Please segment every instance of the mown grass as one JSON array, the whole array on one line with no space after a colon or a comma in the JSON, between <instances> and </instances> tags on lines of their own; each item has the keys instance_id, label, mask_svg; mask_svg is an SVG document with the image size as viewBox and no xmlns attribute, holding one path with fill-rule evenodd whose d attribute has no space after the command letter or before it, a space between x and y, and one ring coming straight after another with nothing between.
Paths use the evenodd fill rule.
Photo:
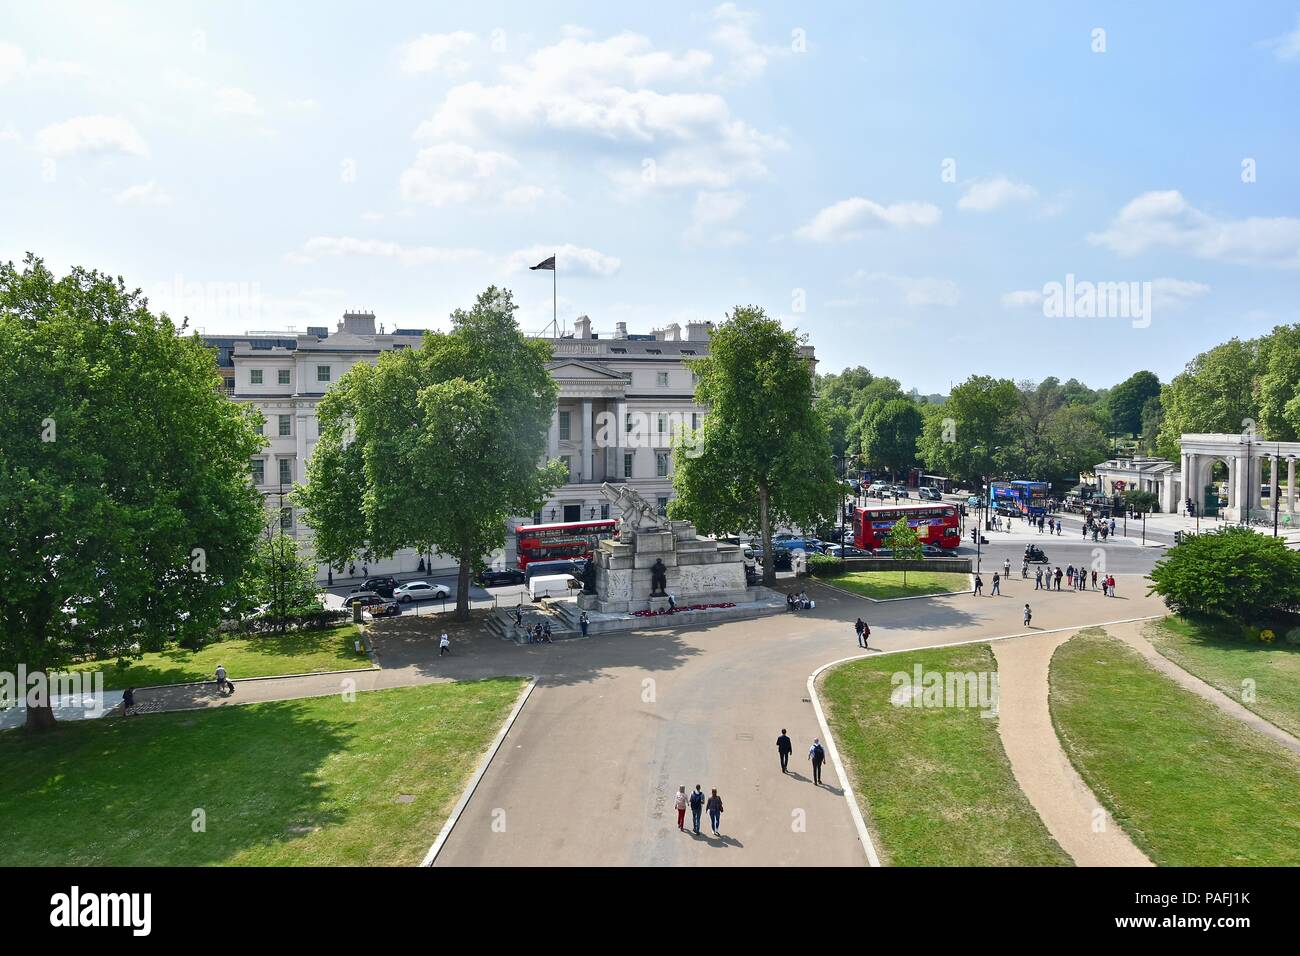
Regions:
<instances>
[{"instance_id":1,"label":"mown grass","mask_svg":"<svg viewBox=\"0 0 1300 956\"><path fill-rule=\"evenodd\" d=\"M1296 814L1296 794L1300 792L1300 758L1149 667L1137 653L1098 629L1089 629L1058 647L1051 664L1051 714L1064 749L1086 783L1140 848L1157 864L1183 866L1300 866L1300 814Z\"/></svg>"},{"instance_id":2,"label":"mown grass","mask_svg":"<svg viewBox=\"0 0 1300 956\"><path fill-rule=\"evenodd\" d=\"M970 586L970 577L965 573L921 571L854 571L828 578L826 583L872 599L880 600L893 598L921 596L966 591Z\"/></svg>"},{"instance_id":3,"label":"mown grass","mask_svg":"<svg viewBox=\"0 0 1300 956\"><path fill-rule=\"evenodd\" d=\"M69 722L41 736L15 732L0 735L0 820L5 822L0 864L8 866L407 865L418 864L440 830L457 798L521 690L522 679L505 678L473 682L436 684L361 693L351 702L336 696L135 717Z\"/></svg>"},{"instance_id":4,"label":"mown grass","mask_svg":"<svg viewBox=\"0 0 1300 956\"><path fill-rule=\"evenodd\" d=\"M1170 616L1147 627L1145 634L1161 654L1261 716L1294 735L1300 736L1300 647L1285 644L1283 633L1279 632L1271 644L1244 636L1239 626L1192 620L1176 616Z\"/></svg>"},{"instance_id":5,"label":"mown grass","mask_svg":"<svg viewBox=\"0 0 1300 956\"><path fill-rule=\"evenodd\" d=\"M997 718L983 717L977 707L897 707L891 702L896 672L912 675L918 663L923 671L995 673L997 661L986 643L869 658L836 667L823 676L822 691L831 727L886 863L910 866L1068 865L1072 862L1048 831L1019 787L1000 741Z\"/></svg>"}]
</instances>

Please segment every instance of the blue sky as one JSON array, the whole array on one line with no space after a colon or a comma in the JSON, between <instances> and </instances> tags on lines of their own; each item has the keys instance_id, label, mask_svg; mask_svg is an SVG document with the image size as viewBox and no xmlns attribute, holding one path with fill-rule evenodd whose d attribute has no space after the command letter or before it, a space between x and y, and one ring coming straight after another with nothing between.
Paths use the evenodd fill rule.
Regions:
<instances>
[{"instance_id":1,"label":"blue sky","mask_svg":"<svg viewBox=\"0 0 1300 956\"><path fill-rule=\"evenodd\" d=\"M551 276L524 268L559 249L560 321L585 313L606 334L621 320L634 332L698 318L719 320L736 303L758 303L811 336L825 372L860 363L930 393L977 372L1030 380L1052 375L1107 386L1146 366L1167 380L1204 347L1300 319L1300 3L1178 4L832 4L480 4L4 3L0 20L0 259L35 251L58 270L79 263L119 274L210 333L330 325L348 308L372 308L387 327L436 327L491 282L514 288L525 328L540 329L551 317ZM1085 280L1152 282L1152 322L1048 317L1040 301L1045 283Z\"/></svg>"}]
</instances>

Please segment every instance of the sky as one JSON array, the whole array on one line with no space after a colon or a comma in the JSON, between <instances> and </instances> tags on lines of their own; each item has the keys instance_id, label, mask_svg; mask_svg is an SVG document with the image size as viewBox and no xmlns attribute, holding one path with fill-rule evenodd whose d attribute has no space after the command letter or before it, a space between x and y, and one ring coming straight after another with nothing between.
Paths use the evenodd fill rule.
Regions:
<instances>
[{"instance_id":1,"label":"sky","mask_svg":"<svg viewBox=\"0 0 1300 956\"><path fill-rule=\"evenodd\" d=\"M347 309L372 309L386 328L447 328L449 314L493 283L514 290L523 328L538 332L552 320L551 274L526 269L556 252L559 323L587 314L600 334L723 318L737 304L757 304L810 338L823 373L861 364L929 394L978 373L1034 381L1050 375L1107 387L1146 367L1166 381L1200 350L1300 319L1300 3L711 4L455 3L0 3L0 261L35 253L58 272L79 264L121 276L172 316L210 334L331 327ZM1059 307L1052 283L1135 283L1133 302L1102 316Z\"/></svg>"}]
</instances>

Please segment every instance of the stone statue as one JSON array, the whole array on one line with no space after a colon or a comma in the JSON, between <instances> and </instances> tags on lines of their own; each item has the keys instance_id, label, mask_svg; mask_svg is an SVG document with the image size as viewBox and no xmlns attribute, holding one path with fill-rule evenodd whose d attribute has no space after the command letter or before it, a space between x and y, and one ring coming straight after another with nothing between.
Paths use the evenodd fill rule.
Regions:
<instances>
[{"instance_id":1,"label":"stone statue","mask_svg":"<svg viewBox=\"0 0 1300 956\"><path fill-rule=\"evenodd\" d=\"M581 591L585 594L597 594L596 583L597 572L595 559L594 557L586 562L581 578L583 587Z\"/></svg>"},{"instance_id":2,"label":"stone statue","mask_svg":"<svg viewBox=\"0 0 1300 956\"><path fill-rule=\"evenodd\" d=\"M603 496L619 509L620 513L619 525L620 537L627 539L623 532L632 531L665 529L669 527L668 520L655 513L655 509L635 490L625 485L615 486L605 482L600 489Z\"/></svg>"},{"instance_id":3,"label":"stone statue","mask_svg":"<svg viewBox=\"0 0 1300 956\"><path fill-rule=\"evenodd\" d=\"M651 596L663 596L666 592L666 568L661 558L656 560L651 569Z\"/></svg>"}]
</instances>

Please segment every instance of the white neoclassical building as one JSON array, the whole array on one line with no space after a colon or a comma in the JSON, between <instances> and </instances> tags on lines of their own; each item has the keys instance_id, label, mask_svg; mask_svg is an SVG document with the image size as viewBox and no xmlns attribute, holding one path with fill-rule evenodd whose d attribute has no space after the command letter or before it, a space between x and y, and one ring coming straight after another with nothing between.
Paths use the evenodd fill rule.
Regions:
<instances>
[{"instance_id":1,"label":"white neoclassical building","mask_svg":"<svg viewBox=\"0 0 1300 956\"><path fill-rule=\"evenodd\" d=\"M1181 437L1179 463L1157 458L1120 458L1101 463L1093 469L1104 492L1110 495L1131 489L1151 491L1158 495L1162 512L1178 512L1190 497L1203 514L1212 495L1216 495L1215 468L1222 463L1226 471L1227 505L1220 511L1226 519L1237 521L1249 516L1265 517L1273 511L1276 501L1278 512L1297 515L1296 462L1300 455L1300 442L1273 442L1252 434L1185 434ZM1263 488L1264 463L1270 461L1268 495ZM1279 502L1280 484L1283 473L1286 477L1285 489Z\"/></svg>"},{"instance_id":2,"label":"white neoclassical building","mask_svg":"<svg viewBox=\"0 0 1300 956\"><path fill-rule=\"evenodd\" d=\"M577 320L573 333L549 338L554 358L548 367L560 390L548 437L548 457L566 463L570 478L535 515L516 518L511 525L539 521L570 521L613 516L599 489L604 480L630 484L649 502L665 509L672 494L672 436L677 429L698 427L705 410L694 402L694 378L685 361L707 354L713 323L688 322L685 331L676 323L646 334L631 334L618 322L612 335L598 335L585 315ZM225 392L237 401L254 403L264 415L267 445L251 463L253 478L273 513L280 508L280 524L308 549L312 538L297 509L280 497L302 479L319 435L316 406L329 388L356 362L373 362L386 350L420 346L424 329L377 330L373 312L348 312L333 330L310 326L305 334L263 332L234 336L204 336L216 350ZM412 551L364 566L372 575L416 572L422 556ZM452 570L453 559L433 554L429 571ZM513 560L513 541L508 534L505 561ZM815 361L811 347L804 347L811 367ZM329 570L322 565L319 576L325 581Z\"/></svg>"}]
</instances>

